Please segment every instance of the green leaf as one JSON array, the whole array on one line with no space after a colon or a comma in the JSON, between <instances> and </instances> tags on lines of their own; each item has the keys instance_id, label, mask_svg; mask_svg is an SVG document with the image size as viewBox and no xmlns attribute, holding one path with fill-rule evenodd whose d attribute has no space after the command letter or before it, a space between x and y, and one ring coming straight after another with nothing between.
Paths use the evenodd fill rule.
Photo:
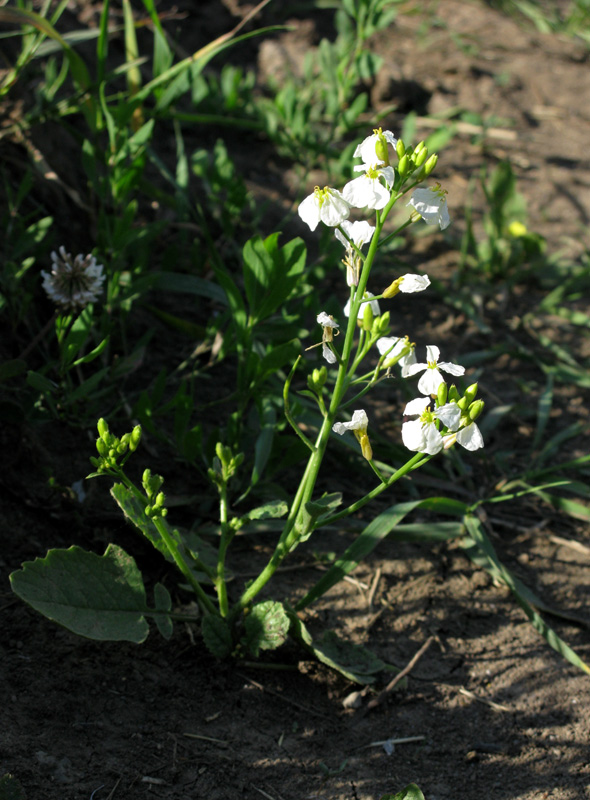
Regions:
<instances>
[{"instance_id":1,"label":"green leaf","mask_svg":"<svg viewBox=\"0 0 590 800\"><path fill-rule=\"evenodd\" d=\"M145 507L147 504L147 498L144 504L135 496L133 492L122 484L114 484L111 490L111 494L123 512L125 516L135 527L139 529L155 548L161 552L168 561L173 562L173 558L170 553L159 532L155 526L152 519L145 514ZM175 530L172 534L173 538L178 541L179 534Z\"/></svg>"},{"instance_id":2,"label":"green leaf","mask_svg":"<svg viewBox=\"0 0 590 800\"><path fill-rule=\"evenodd\" d=\"M480 566L482 566L495 578L501 579L511 591L529 619L532 625L545 639L547 643L568 661L590 675L590 668L545 622L531 604L542 606L541 602L509 572L499 560L496 553L479 520L471 515L465 515L464 521L471 538L467 537L464 543L467 554ZM477 546L475 551L469 546L473 543Z\"/></svg>"},{"instance_id":3,"label":"green leaf","mask_svg":"<svg viewBox=\"0 0 590 800\"><path fill-rule=\"evenodd\" d=\"M383 539L389 536L401 541L406 541L403 531L398 536L393 530L407 514L418 508L428 509L451 514L464 513L467 505L447 498L427 498L429 499L400 503L392 506L373 520L362 532L355 541L314 586L295 606L296 610L301 610L321 596L353 570L366 556L370 554ZM426 529L422 536L422 540L439 541L457 537L456 528L446 529L431 525L430 530ZM409 533L411 540L415 540L416 532Z\"/></svg>"},{"instance_id":4,"label":"green leaf","mask_svg":"<svg viewBox=\"0 0 590 800\"><path fill-rule=\"evenodd\" d=\"M281 603L270 600L255 605L251 608L244 621L245 633L242 642L254 657L258 657L260 650L271 650L276 649L282 645L287 637L290 625L289 617Z\"/></svg>"},{"instance_id":5,"label":"green leaf","mask_svg":"<svg viewBox=\"0 0 590 800\"><path fill-rule=\"evenodd\" d=\"M146 595L142 577L133 558L115 545L109 544L103 557L74 546L66 550L51 549L45 558L23 563L22 569L10 574L11 586L16 595L45 616L79 635L96 640L127 641L141 643L147 638L149 627L144 615L151 613L146 604Z\"/></svg>"},{"instance_id":6,"label":"green leaf","mask_svg":"<svg viewBox=\"0 0 590 800\"><path fill-rule=\"evenodd\" d=\"M9 774L5 774L0 780L0 800L26 800L26 796L22 787L16 778Z\"/></svg>"},{"instance_id":7,"label":"green leaf","mask_svg":"<svg viewBox=\"0 0 590 800\"><path fill-rule=\"evenodd\" d=\"M342 503L342 493L336 492L327 494L315 501L306 502L304 510L297 519L296 528L299 536L297 544L307 540L311 535L316 527L316 523L320 522L322 517L327 515Z\"/></svg>"},{"instance_id":8,"label":"green leaf","mask_svg":"<svg viewBox=\"0 0 590 800\"><path fill-rule=\"evenodd\" d=\"M26 369L26 362L22 359L14 359L12 360L6 361L0 364L0 382L4 381L23 373Z\"/></svg>"},{"instance_id":9,"label":"green leaf","mask_svg":"<svg viewBox=\"0 0 590 800\"><path fill-rule=\"evenodd\" d=\"M170 594L164 585L158 582L154 587L155 610L161 612L169 612L172 608L172 602ZM173 622L169 615L155 613L154 620L161 635L167 640L171 638L173 631Z\"/></svg>"},{"instance_id":10,"label":"green leaf","mask_svg":"<svg viewBox=\"0 0 590 800\"><path fill-rule=\"evenodd\" d=\"M289 610L289 617L291 624L290 633L298 640L320 661L340 673L353 682L363 684L370 684L375 682L377 674L388 669L388 665L363 646L350 643L341 639L332 631L326 632L320 642L316 642L294 611Z\"/></svg>"},{"instance_id":11,"label":"green leaf","mask_svg":"<svg viewBox=\"0 0 590 800\"><path fill-rule=\"evenodd\" d=\"M389 794L381 797L380 800L425 800L424 795L417 785L412 783L399 792L394 795Z\"/></svg>"},{"instance_id":12,"label":"green leaf","mask_svg":"<svg viewBox=\"0 0 590 800\"><path fill-rule=\"evenodd\" d=\"M228 625L219 615L208 614L203 617L202 626L202 634L205 645L212 655L219 659L227 658L231 653L233 648L232 634Z\"/></svg>"},{"instance_id":13,"label":"green leaf","mask_svg":"<svg viewBox=\"0 0 590 800\"><path fill-rule=\"evenodd\" d=\"M304 270L306 263L306 249L302 240L298 238L291 241L281 248L278 247L279 233L275 233L263 240L260 236L256 236L247 241L243 249L243 266L244 282L252 325L271 316L288 298Z\"/></svg>"}]
</instances>

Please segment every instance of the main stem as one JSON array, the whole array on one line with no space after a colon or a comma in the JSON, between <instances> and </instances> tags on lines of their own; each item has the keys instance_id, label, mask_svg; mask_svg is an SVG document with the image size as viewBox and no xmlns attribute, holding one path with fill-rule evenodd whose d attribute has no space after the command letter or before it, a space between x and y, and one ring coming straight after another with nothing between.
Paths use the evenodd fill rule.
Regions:
<instances>
[{"instance_id":1,"label":"main stem","mask_svg":"<svg viewBox=\"0 0 590 800\"><path fill-rule=\"evenodd\" d=\"M335 419L350 382L349 365L357 324L358 313L365 292L374 258L377 251L380 234L386 214L381 215L377 211L375 229L356 290L352 296L349 317L341 359L331 401L316 440L314 450L311 454L297 491L284 528L278 543L268 563L259 575L244 592L232 609L229 616L231 620L251 602L271 578L285 557L297 544L299 539L308 532L302 527L305 505L311 498Z\"/></svg>"}]
</instances>

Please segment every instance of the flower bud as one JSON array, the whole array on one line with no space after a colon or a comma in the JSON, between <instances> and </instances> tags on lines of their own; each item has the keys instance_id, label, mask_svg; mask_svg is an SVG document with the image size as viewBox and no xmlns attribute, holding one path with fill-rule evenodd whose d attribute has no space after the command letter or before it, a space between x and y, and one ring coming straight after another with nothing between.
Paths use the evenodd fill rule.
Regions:
<instances>
[{"instance_id":1,"label":"flower bud","mask_svg":"<svg viewBox=\"0 0 590 800\"><path fill-rule=\"evenodd\" d=\"M376 332L381 336L385 335L389 331L390 317L390 313L391 312L387 311L382 314L376 319Z\"/></svg>"},{"instance_id":2,"label":"flower bud","mask_svg":"<svg viewBox=\"0 0 590 800\"><path fill-rule=\"evenodd\" d=\"M159 492L157 496L156 497L155 502L154 504L156 508L161 508L164 504L165 500L165 496L163 492Z\"/></svg>"},{"instance_id":3,"label":"flower bud","mask_svg":"<svg viewBox=\"0 0 590 800\"><path fill-rule=\"evenodd\" d=\"M413 151L412 155L414 159L421 152L425 149L425 143L422 139L413 149Z\"/></svg>"},{"instance_id":4,"label":"flower bud","mask_svg":"<svg viewBox=\"0 0 590 800\"><path fill-rule=\"evenodd\" d=\"M428 156L428 148L424 146L417 155L414 153L415 158L414 159L414 163L416 164L416 168L422 166L426 160Z\"/></svg>"},{"instance_id":5,"label":"flower bud","mask_svg":"<svg viewBox=\"0 0 590 800\"><path fill-rule=\"evenodd\" d=\"M142 429L140 425L136 425L133 429L130 436L129 448L130 452L134 452L139 445L141 439L142 433Z\"/></svg>"},{"instance_id":6,"label":"flower bud","mask_svg":"<svg viewBox=\"0 0 590 800\"><path fill-rule=\"evenodd\" d=\"M476 400L469 406L468 413L469 417L471 421L475 421L479 416L483 410L484 406L484 401L480 399L481 400Z\"/></svg>"},{"instance_id":7,"label":"flower bud","mask_svg":"<svg viewBox=\"0 0 590 800\"><path fill-rule=\"evenodd\" d=\"M372 330L374 315L370 302L367 302L364 309L362 321L362 327L366 332L370 332Z\"/></svg>"},{"instance_id":8,"label":"flower bud","mask_svg":"<svg viewBox=\"0 0 590 800\"><path fill-rule=\"evenodd\" d=\"M109 429L108 424L104 418L99 418L97 425L98 432L101 439L105 440L109 433Z\"/></svg>"},{"instance_id":9,"label":"flower bud","mask_svg":"<svg viewBox=\"0 0 590 800\"><path fill-rule=\"evenodd\" d=\"M446 404L447 400L448 393L448 389L447 384L443 382L439 385L437 393L437 405L442 406Z\"/></svg>"},{"instance_id":10,"label":"flower bud","mask_svg":"<svg viewBox=\"0 0 590 800\"><path fill-rule=\"evenodd\" d=\"M449 387L448 394L448 402L458 402L460 398L458 390L455 384L453 384Z\"/></svg>"},{"instance_id":11,"label":"flower bud","mask_svg":"<svg viewBox=\"0 0 590 800\"><path fill-rule=\"evenodd\" d=\"M396 151L397 155L400 160L404 155L406 151L404 143L402 139L401 138L397 140Z\"/></svg>"},{"instance_id":12,"label":"flower bud","mask_svg":"<svg viewBox=\"0 0 590 800\"><path fill-rule=\"evenodd\" d=\"M427 176L431 174L435 168L438 160L438 154L432 154L428 159L424 165L424 175Z\"/></svg>"},{"instance_id":13,"label":"flower bud","mask_svg":"<svg viewBox=\"0 0 590 800\"><path fill-rule=\"evenodd\" d=\"M388 147L385 137L381 134L382 135L378 135L377 141L375 147L376 156L378 160L383 162L384 166L389 166L390 162L389 160Z\"/></svg>"},{"instance_id":14,"label":"flower bud","mask_svg":"<svg viewBox=\"0 0 590 800\"><path fill-rule=\"evenodd\" d=\"M463 397L457 401L457 405L458 405L462 412L465 412L469 404L469 400L465 397Z\"/></svg>"},{"instance_id":15,"label":"flower bud","mask_svg":"<svg viewBox=\"0 0 590 800\"><path fill-rule=\"evenodd\" d=\"M105 458L108 456L108 447L104 441L99 437L96 441L96 447L99 455Z\"/></svg>"},{"instance_id":16,"label":"flower bud","mask_svg":"<svg viewBox=\"0 0 590 800\"><path fill-rule=\"evenodd\" d=\"M409 172L409 160L407 154L404 154L400 159L398 165L398 172L401 178L405 178Z\"/></svg>"},{"instance_id":17,"label":"flower bud","mask_svg":"<svg viewBox=\"0 0 590 800\"><path fill-rule=\"evenodd\" d=\"M147 491L147 487L149 487L151 479L151 470L146 468L142 476L142 484L143 488Z\"/></svg>"},{"instance_id":18,"label":"flower bud","mask_svg":"<svg viewBox=\"0 0 590 800\"><path fill-rule=\"evenodd\" d=\"M475 399L478 390L478 386L477 382L468 387L465 391L463 396L468 399L469 404Z\"/></svg>"}]
</instances>

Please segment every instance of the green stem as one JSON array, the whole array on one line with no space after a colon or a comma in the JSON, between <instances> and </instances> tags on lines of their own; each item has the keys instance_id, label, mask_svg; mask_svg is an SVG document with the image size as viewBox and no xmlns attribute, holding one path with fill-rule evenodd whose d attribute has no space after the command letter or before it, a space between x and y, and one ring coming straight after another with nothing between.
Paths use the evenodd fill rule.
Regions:
<instances>
[{"instance_id":1,"label":"green stem","mask_svg":"<svg viewBox=\"0 0 590 800\"><path fill-rule=\"evenodd\" d=\"M218 553L218 558L215 584L218 596L220 613L223 618L227 617L229 610L227 592L227 588L225 578L225 560L227 549L233 537L234 532L228 523L227 485L224 482L220 487L220 513L221 535Z\"/></svg>"},{"instance_id":2,"label":"green stem","mask_svg":"<svg viewBox=\"0 0 590 800\"><path fill-rule=\"evenodd\" d=\"M153 523L169 551L175 563L183 575L188 581L193 589L201 605L208 613L218 615L219 613L211 600L204 591L200 584L194 576L190 568L180 552L177 544L172 537L160 518L152 518Z\"/></svg>"}]
</instances>

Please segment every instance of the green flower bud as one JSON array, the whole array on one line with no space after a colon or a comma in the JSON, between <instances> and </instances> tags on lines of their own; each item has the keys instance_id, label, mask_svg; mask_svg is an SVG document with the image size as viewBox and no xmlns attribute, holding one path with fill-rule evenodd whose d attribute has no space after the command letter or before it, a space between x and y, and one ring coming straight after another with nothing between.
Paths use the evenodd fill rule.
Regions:
<instances>
[{"instance_id":1,"label":"green flower bud","mask_svg":"<svg viewBox=\"0 0 590 800\"><path fill-rule=\"evenodd\" d=\"M449 388L448 393L448 402L458 402L460 398L460 395L456 386L456 385L452 384Z\"/></svg>"},{"instance_id":2,"label":"green flower bud","mask_svg":"<svg viewBox=\"0 0 590 800\"><path fill-rule=\"evenodd\" d=\"M245 456L243 452L239 452L232 460L232 466L236 469L240 467L244 460Z\"/></svg>"},{"instance_id":3,"label":"green flower bud","mask_svg":"<svg viewBox=\"0 0 590 800\"><path fill-rule=\"evenodd\" d=\"M398 165L398 172L400 177L404 178L408 175L409 171L409 160L407 154L404 154L400 159Z\"/></svg>"},{"instance_id":4,"label":"green flower bud","mask_svg":"<svg viewBox=\"0 0 590 800\"><path fill-rule=\"evenodd\" d=\"M442 406L446 404L447 400L448 393L448 389L447 384L443 382L439 385L437 393L437 405Z\"/></svg>"},{"instance_id":5,"label":"green flower bud","mask_svg":"<svg viewBox=\"0 0 590 800\"><path fill-rule=\"evenodd\" d=\"M469 418L473 421L479 417L484 407L484 401L480 399L481 400L475 400L469 407L468 412Z\"/></svg>"},{"instance_id":6,"label":"green flower bud","mask_svg":"<svg viewBox=\"0 0 590 800\"><path fill-rule=\"evenodd\" d=\"M457 405L458 405L462 412L465 412L469 404L469 400L465 397L462 397L461 399L457 401Z\"/></svg>"},{"instance_id":7,"label":"green flower bud","mask_svg":"<svg viewBox=\"0 0 590 800\"><path fill-rule=\"evenodd\" d=\"M428 156L428 147L424 147L416 156L415 154L414 163L416 164L416 168L422 166L426 160Z\"/></svg>"},{"instance_id":8,"label":"green flower bud","mask_svg":"<svg viewBox=\"0 0 590 800\"><path fill-rule=\"evenodd\" d=\"M91 456L89 459L91 463L95 468L99 468L103 462L99 459Z\"/></svg>"},{"instance_id":9,"label":"green flower bud","mask_svg":"<svg viewBox=\"0 0 590 800\"><path fill-rule=\"evenodd\" d=\"M128 444L125 442L121 441L121 442L116 448L117 455L120 456L125 454L128 448Z\"/></svg>"},{"instance_id":10,"label":"green flower bud","mask_svg":"<svg viewBox=\"0 0 590 800\"><path fill-rule=\"evenodd\" d=\"M381 336L385 335L388 332L390 323L390 312L386 311L381 316L377 318L376 323L377 333Z\"/></svg>"},{"instance_id":11,"label":"green flower bud","mask_svg":"<svg viewBox=\"0 0 590 800\"><path fill-rule=\"evenodd\" d=\"M425 142L422 140L414 147L412 155L414 159L424 148L425 150Z\"/></svg>"},{"instance_id":12,"label":"green flower bud","mask_svg":"<svg viewBox=\"0 0 590 800\"><path fill-rule=\"evenodd\" d=\"M108 456L108 447L104 441L100 438L96 440L96 447L99 455L105 458Z\"/></svg>"},{"instance_id":13,"label":"green flower bud","mask_svg":"<svg viewBox=\"0 0 590 800\"><path fill-rule=\"evenodd\" d=\"M383 135L379 135L375 146L375 150L377 159L383 162L385 166L389 166L390 162L389 160L388 147L387 142Z\"/></svg>"},{"instance_id":14,"label":"green flower bud","mask_svg":"<svg viewBox=\"0 0 590 800\"><path fill-rule=\"evenodd\" d=\"M134 452L137 448L140 442L142 434L142 429L140 425L136 425L130 435L129 448L130 452Z\"/></svg>"},{"instance_id":15,"label":"green flower bud","mask_svg":"<svg viewBox=\"0 0 590 800\"><path fill-rule=\"evenodd\" d=\"M366 332L370 332L372 330L374 315L370 302L367 302L364 309L362 321L362 327Z\"/></svg>"},{"instance_id":16,"label":"green flower bud","mask_svg":"<svg viewBox=\"0 0 590 800\"><path fill-rule=\"evenodd\" d=\"M478 388L478 384L474 383L467 388L464 393L464 398L465 396L470 404L474 400L477 394Z\"/></svg>"},{"instance_id":17,"label":"green flower bud","mask_svg":"<svg viewBox=\"0 0 590 800\"><path fill-rule=\"evenodd\" d=\"M424 165L424 175L427 176L431 174L435 168L438 160L438 154L432 154L428 159Z\"/></svg>"},{"instance_id":18,"label":"green flower bud","mask_svg":"<svg viewBox=\"0 0 590 800\"><path fill-rule=\"evenodd\" d=\"M98 432L101 439L105 439L105 438L109 433L109 429L108 424L104 418L99 418L97 425Z\"/></svg>"},{"instance_id":19,"label":"green flower bud","mask_svg":"<svg viewBox=\"0 0 590 800\"><path fill-rule=\"evenodd\" d=\"M399 159L401 159L404 155L406 151L406 149L404 143L402 139L397 139L396 151Z\"/></svg>"},{"instance_id":20,"label":"green flower bud","mask_svg":"<svg viewBox=\"0 0 590 800\"><path fill-rule=\"evenodd\" d=\"M156 497L155 502L154 504L156 508L161 508L164 504L165 500L165 496L163 492L159 492L157 496Z\"/></svg>"},{"instance_id":21,"label":"green flower bud","mask_svg":"<svg viewBox=\"0 0 590 800\"><path fill-rule=\"evenodd\" d=\"M142 476L142 485L145 491L147 492L147 490L150 484L151 478L151 470L146 468Z\"/></svg>"}]
</instances>

